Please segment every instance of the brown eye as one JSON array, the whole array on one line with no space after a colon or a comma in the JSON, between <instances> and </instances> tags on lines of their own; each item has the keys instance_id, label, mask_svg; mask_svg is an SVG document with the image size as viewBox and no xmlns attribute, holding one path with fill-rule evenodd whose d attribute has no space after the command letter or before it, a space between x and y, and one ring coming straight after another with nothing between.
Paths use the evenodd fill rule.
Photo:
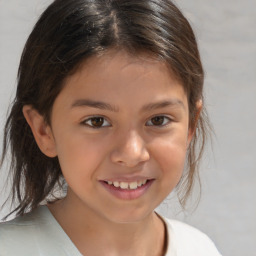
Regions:
<instances>
[{"instance_id":1,"label":"brown eye","mask_svg":"<svg viewBox=\"0 0 256 256\"><path fill-rule=\"evenodd\" d=\"M163 126L169 123L170 121L171 123L171 119L169 117L163 116L156 116L152 118L145 124L148 126Z\"/></svg>"},{"instance_id":2,"label":"brown eye","mask_svg":"<svg viewBox=\"0 0 256 256\"><path fill-rule=\"evenodd\" d=\"M94 117L90 118L83 122L85 124L88 126L92 127L93 128L99 128L103 127L110 126L109 122L103 117Z\"/></svg>"},{"instance_id":3,"label":"brown eye","mask_svg":"<svg viewBox=\"0 0 256 256\"><path fill-rule=\"evenodd\" d=\"M153 118L152 117L151 121L153 125L158 125L156 126L161 125L162 125L164 121L164 117L162 116L158 116Z\"/></svg>"},{"instance_id":4,"label":"brown eye","mask_svg":"<svg viewBox=\"0 0 256 256\"><path fill-rule=\"evenodd\" d=\"M103 125L104 121L104 119L100 117L96 117L98 118L92 118L91 121L92 126L99 127L101 127Z\"/></svg>"}]
</instances>

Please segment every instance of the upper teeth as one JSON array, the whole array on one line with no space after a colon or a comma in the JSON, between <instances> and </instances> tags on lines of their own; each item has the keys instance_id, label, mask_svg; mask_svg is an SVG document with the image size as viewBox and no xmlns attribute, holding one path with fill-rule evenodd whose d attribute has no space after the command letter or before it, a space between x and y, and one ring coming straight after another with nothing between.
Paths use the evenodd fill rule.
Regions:
<instances>
[{"instance_id":1,"label":"upper teeth","mask_svg":"<svg viewBox=\"0 0 256 256\"><path fill-rule=\"evenodd\" d=\"M108 181L106 182L110 185L112 185L116 187L120 187L122 189L136 189L141 186L145 184L147 181L148 180L144 180L142 181L127 182L121 181L122 182L117 181L111 182L113 181Z\"/></svg>"}]
</instances>

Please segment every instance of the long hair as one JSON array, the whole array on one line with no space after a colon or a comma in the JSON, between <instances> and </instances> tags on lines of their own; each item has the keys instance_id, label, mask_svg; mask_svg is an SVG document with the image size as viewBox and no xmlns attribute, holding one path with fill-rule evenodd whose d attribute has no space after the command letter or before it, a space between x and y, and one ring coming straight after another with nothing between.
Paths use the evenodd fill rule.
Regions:
<instances>
[{"instance_id":1,"label":"long hair","mask_svg":"<svg viewBox=\"0 0 256 256\"><path fill-rule=\"evenodd\" d=\"M2 165L9 147L11 155L10 175L12 175L12 200L18 200L18 206L9 214L23 215L26 211L35 209L44 199L51 194L56 184L60 183L63 178L57 157L51 158L46 156L39 150L32 133L21 111L24 105L31 105L44 117L46 122L50 125L50 117L53 104L57 96L61 91L66 77L75 72L79 65L92 56L101 55L111 49L124 50L133 56L145 53L166 63L181 82L188 97L189 106L190 126L196 126L194 136L187 153L188 170L184 172L183 178L180 183L182 190L180 201L184 204L191 191L200 158L201 158L205 141L207 128L207 119L204 108L196 123L196 104L199 100L203 100L203 86L204 74L194 33L188 21L174 4L169 0L76 0L55 0L42 14L29 36L22 54L18 72L18 82L16 95L4 129L4 136Z\"/></svg>"}]
</instances>

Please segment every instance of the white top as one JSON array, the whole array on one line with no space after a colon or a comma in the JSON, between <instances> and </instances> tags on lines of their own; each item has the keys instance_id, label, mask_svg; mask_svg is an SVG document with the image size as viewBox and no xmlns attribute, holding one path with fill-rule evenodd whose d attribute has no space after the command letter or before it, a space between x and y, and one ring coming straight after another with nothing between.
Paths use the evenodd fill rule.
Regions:
<instances>
[{"instance_id":1,"label":"white top","mask_svg":"<svg viewBox=\"0 0 256 256\"><path fill-rule=\"evenodd\" d=\"M16 219L6 222L0 224L0 256L81 256L81 254L50 212L47 206L41 206L34 211ZM167 228L168 240L168 248L165 256L220 256L220 255L213 243L207 236L198 230L188 225L178 221L168 219L161 217L165 222Z\"/></svg>"}]
</instances>

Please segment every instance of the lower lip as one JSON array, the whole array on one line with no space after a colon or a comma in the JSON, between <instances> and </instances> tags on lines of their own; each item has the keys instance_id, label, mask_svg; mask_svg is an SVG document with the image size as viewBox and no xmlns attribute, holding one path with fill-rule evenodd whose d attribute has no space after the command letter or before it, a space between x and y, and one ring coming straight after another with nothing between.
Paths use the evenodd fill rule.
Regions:
<instances>
[{"instance_id":1,"label":"lower lip","mask_svg":"<svg viewBox=\"0 0 256 256\"><path fill-rule=\"evenodd\" d=\"M115 187L104 182L105 181L100 181L100 182L106 190L110 192L111 194L120 199L127 200L133 200L138 198L145 194L154 181L153 179L148 181L147 182L147 183L141 186L136 189L122 189L119 187Z\"/></svg>"}]
</instances>

